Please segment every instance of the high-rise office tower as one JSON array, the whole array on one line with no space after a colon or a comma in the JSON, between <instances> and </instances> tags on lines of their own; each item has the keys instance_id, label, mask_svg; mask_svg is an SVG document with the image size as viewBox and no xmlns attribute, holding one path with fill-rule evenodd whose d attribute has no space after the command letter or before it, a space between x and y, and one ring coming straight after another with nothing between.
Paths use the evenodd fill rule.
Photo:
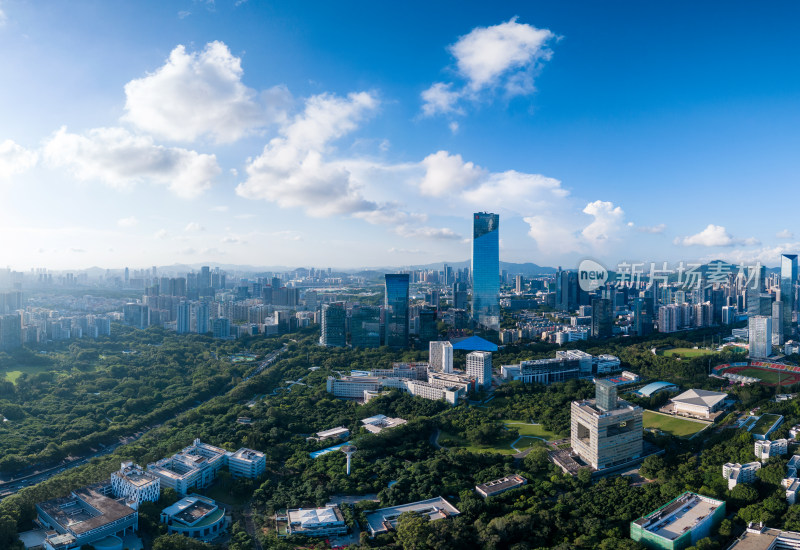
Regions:
<instances>
[{"instance_id":1,"label":"high-rise office tower","mask_svg":"<svg viewBox=\"0 0 800 550\"><path fill-rule=\"evenodd\" d=\"M395 348L407 348L409 340L409 274L385 274L385 298L384 302L385 312L385 345Z\"/></svg>"},{"instance_id":2,"label":"high-rise office tower","mask_svg":"<svg viewBox=\"0 0 800 550\"><path fill-rule=\"evenodd\" d=\"M468 296L466 287L466 283L462 282L457 282L453 284L453 309L462 309L466 310L468 303Z\"/></svg>"},{"instance_id":3,"label":"high-rise office tower","mask_svg":"<svg viewBox=\"0 0 800 550\"><path fill-rule=\"evenodd\" d=\"M522 275L517 275L515 278L515 292L520 293L524 292L523 291L524 285L524 279Z\"/></svg>"},{"instance_id":4,"label":"high-rise office tower","mask_svg":"<svg viewBox=\"0 0 800 550\"><path fill-rule=\"evenodd\" d=\"M375 348L379 347L381 343L380 324L380 308L375 306L366 306L362 305L352 307L350 328L351 334L351 345L355 348Z\"/></svg>"},{"instance_id":5,"label":"high-rise office tower","mask_svg":"<svg viewBox=\"0 0 800 550\"><path fill-rule=\"evenodd\" d=\"M476 382L477 389L486 389L491 387L492 381L492 354L489 352L475 351L468 354L466 358L466 373L468 377L473 378Z\"/></svg>"},{"instance_id":6,"label":"high-rise office tower","mask_svg":"<svg viewBox=\"0 0 800 550\"><path fill-rule=\"evenodd\" d=\"M765 358L772 354L772 318L768 316L762 316L751 316L748 321L749 335L749 354L751 358Z\"/></svg>"},{"instance_id":7,"label":"high-rise office tower","mask_svg":"<svg viewBox=\"0 0 800 550\"><path fill-rule=\"evenodd\" d=\"M176 328L176 332L179 334L186 334L190 332L191 308L190 302L183 300L181 300L178 305L177 309Z\"/></svg>"},{"instance_id":8,"label":"high-rise office tower","mask_svg":"<svg viewBox=\"0 0 800 550\"><path fill-rule=\"evenodd\" d=\"M478 326L492 330L500 330L499 283L499 214L485 213L474 213L474 222L472 260L472 317Z\"/></svg>"},{"instance_id":9,"label":"high-rise office tower","mask_svg":"<svg viewBox=\"0 0 800 550\"><path fill-rule=\"evenodd\" d=\"M453 373L453 345L448 341L431 341L429 344L429 367L431 371L449 373Z\"/></svg>"},{"instance_id":10,"label":"high-rise office tower","mask_svg":"<svg viewBox=\"0 0 800 550\"><path fill-rule=\"evenodd\" d=\"M321 315L321 329L320 344L327 347L344 347L346 344L346 314L345 303L341 302L337 302L323 305Z\"/></svg>"},{"instance_id":11,"label":"high-rise office tower","mask_svg":"<svg viewBox=\"0 0 800 550\"><path fill-rule=\"evenodd\" d=\"M559 267L556 276L556 308L563 311L573 311L580 305L579 294L579 289L577 272L568 271L564 271Z\"/></svg>"},{"instance_id":12,"label":"high-rise office tower","mask_svg":"<svg viewBox=\"0 0 800 550\"><path fill-rule=\"evenodd\" d=\"M427 346L428 343L438 338L438 333L436 321L436 310L434 309L427 308L419 311L419 332L418 334L420 342L423 348Z\"/></svg>"},{"instance_id":13,"label":"high-rise office tower","mask_svg":"<svg viewBox=\"0 0 800 550\"><path fill-rule=\"evenodd\" d=\"M780 280L781 300L784 304L783 313L782 331L785 339L789 339L792 335L792 324L793 314L796 310L795 289L798 273L798 263L796 254L785 254L781 256L781 276Z\"/></svg>"},{"instance_id":14,"label":"high-rise office tower","mask_svg":"<svg viewBox=\"0 0 800 550\"><path fill-rule=\"evenodd\" d=\"M745 291L747 314L751 316L761 314L760 298L765 289L766 270L764 266L759 266L758 269L751 267L748 270L748 276L749 282L746 283Z\"/></svg>"},{"instance_id":15,"label":"high-rise office tower","mask_svg":"<svg viewBox=\"0 0 800 550\"><path fill-rule=\"evenodd\" d=\"M653 301L645 298L636 298L634 301L634 325L637 336L646 336L652 333L653 327L653 314L651 309Z\"/></svg>"},{"instance_id":16,"label":"high-rise office tower","mask_svg":"<svg viewBox=\"0 0 800 550\"><path fill-rule=\"evenodd\" d=\"M784 334L783 330L784 320L785 303L782 301L776 301L772 303L772 345L783 345L784 341Z\"/></svg>"},{"instance_id":17,"label":"high-rise office tower","mask_svg":"<svg viewBox=\"0 0 800 550\"><path fill-rule=\"evenodd\" d=\"M592 308L591 331L592 338L608 338L612 336L613 332L613 310L611 300L607 299L593 299L591 307Z\"/></svg>"},{"instance_id":18,"label":"high-rise office tower","mask_svg":"<svg viewBox=\"0 0 800 550\"><path fill-rule=\"evenodd\" d=\"M670 305L660 306L658 316L658 331L664 333L673 332L677 331L679 312L679 306L671 303Z\"/></svg>"}]
</instances>

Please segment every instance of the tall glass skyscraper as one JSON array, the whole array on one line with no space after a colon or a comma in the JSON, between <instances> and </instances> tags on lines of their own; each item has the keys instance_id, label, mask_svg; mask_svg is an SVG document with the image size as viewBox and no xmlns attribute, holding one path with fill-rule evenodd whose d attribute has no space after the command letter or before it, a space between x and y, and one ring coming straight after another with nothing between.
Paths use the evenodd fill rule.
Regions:
<instances>
[{"instance_id":1,"label":"tall glass skyscraper","mask_svg":"<svg viewBox=\"0 0 800 550\"><path fill-rule=\"evenodd\" d=\"M409 340L409 274L385 274L385 345L395 348L407 348Z\"/></svg>"},{"instance_id":2,"label":"tall glass skyscraper","mask_svg":"<svg viewBox=\"0 0 800 550\"><path fill-rule=\"evenodd\" d=\"M781 294L781 300L784 304L783 311L783 330L784 338L788 339L791 335L792 331L792 323L793 313L796 309L795 296L795 286L797 281L798 271L798 266L797 255L793 254L785 254L781 256L781 280L780 284Z\"/></svg>"},{"instance_id":3,"label":"tall glass skyscraper","mask_svg":"<svg viewBox=\"0 0 800 550\"><path fill-rule=\"evenodd\" d=\"M474 213L474 226L472 260L472 283L473 287L472 302L472 311L473 319L479 326L493 330L500 330L499 284L499 214L485 213Z\"/></svg>"}]
</instances>

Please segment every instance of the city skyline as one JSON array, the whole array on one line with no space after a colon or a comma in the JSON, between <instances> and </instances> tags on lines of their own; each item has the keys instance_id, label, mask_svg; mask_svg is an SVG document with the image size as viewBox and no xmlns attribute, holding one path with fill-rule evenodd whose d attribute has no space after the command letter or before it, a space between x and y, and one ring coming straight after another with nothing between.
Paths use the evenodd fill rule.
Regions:
<instances>
[{"instance_id":1,"label":"city skyline","mask_svg":"<svg viewBox=\"0 0 800 550\"><path fill-rule=\"evenodd\" d=\"M777 266L781 255L800 249L792 223L769 198L792 193L796 164L799 77L789 70L800 43L790 24L800 7L786 3L772 12L754 13L743 3L726 4L725 10L679 2L666 11L632 2L602 7L582 2L580 10L538 3L511 3L496 7L473 4L454 12L447 5L365 6L348 14L322 2L299 6L241 2L106 5L78 2L42 10L22 1L0 2L0 69L12 85L0 89L0 229L5 237L3 265L18 270L194 264L360 267L419 265L470 257L470 213L486 209L503 215L500 260L573 269L586 256L614 266L618 261L722 260ZM776 216L744 216L742 201L756 186L770 189L763 202ZM741 48L741 27L749 28L748 48Z\"/></svg>"}]
</instances>

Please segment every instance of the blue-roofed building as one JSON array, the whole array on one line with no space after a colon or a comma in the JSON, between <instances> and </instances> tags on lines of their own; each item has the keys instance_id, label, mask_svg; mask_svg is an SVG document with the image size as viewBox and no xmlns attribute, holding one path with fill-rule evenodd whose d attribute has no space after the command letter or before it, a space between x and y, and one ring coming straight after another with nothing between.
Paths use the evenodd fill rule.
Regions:
<instances>
[{"instance_id":1,"label":"blue-roofed building","mask_svg":"<svg viewBox=\"0 0 800 550\"><path fill-rule=\"evenodd\" d=\"M472 336L470 337L455 341L451 341L454 350L477 351L497 352L498 346L478 336Z\"/></svg>"},{"instance_id":2,"label":"blue-roofed building","mask_svg":"<svg viewBox=\"0 0 800 550\"><path fill-rule=\"evenodd\" d=\"M661 391L678 391L679 387L674 384L669 383L661 381L657 381L646 385L634 393L642 397L650 397L655 394Z\"/></svg>"}]
</instances>

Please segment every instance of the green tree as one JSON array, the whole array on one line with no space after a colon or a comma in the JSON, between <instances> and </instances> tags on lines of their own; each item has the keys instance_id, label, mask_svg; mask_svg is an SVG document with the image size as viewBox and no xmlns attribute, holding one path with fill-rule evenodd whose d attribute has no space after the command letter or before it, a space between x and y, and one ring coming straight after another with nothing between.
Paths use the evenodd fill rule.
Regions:
<instances>
[{"instance_id":1,"label":"green tree","mask_svg":"<svg viewBox=\"0 0 800 550\"><path fill-rule=\"evenodd\" d=\"M414 512L404 512L398 519L396 531L396 540L404 550L426 550L430 548L427 541L430 532L429 518L418 513Z\"/></svg>"}]
</instances>

